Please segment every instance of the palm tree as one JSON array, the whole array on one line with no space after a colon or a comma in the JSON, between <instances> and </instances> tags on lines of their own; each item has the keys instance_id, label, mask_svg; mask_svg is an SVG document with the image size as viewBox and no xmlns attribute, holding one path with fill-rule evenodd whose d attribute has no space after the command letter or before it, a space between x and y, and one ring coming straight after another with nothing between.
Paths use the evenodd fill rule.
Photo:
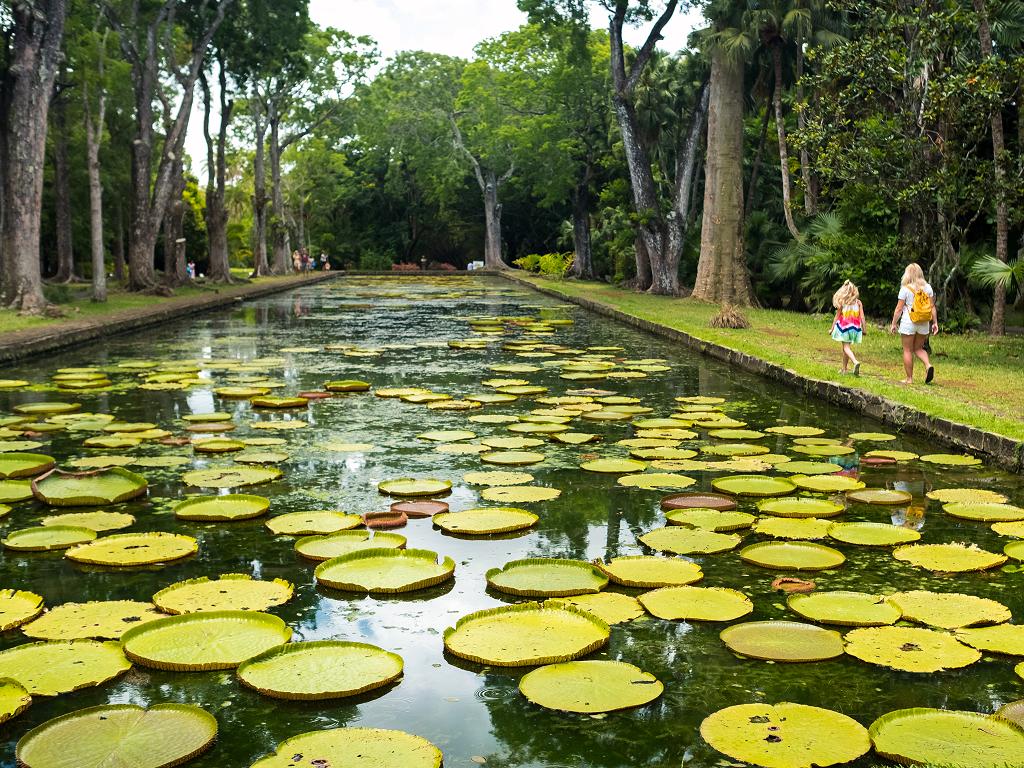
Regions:
<instances>
[{"instance_id":1,"label":"palm tree","mask_svg":"<svg viewBox=\"0 0 1024 768\"><path fill-rule=\"evenodd\" d=\"M1011 295L1014 290L1018 297L1024 297L1024 256L1020 256L1011 262L1005 262L993 255L987 255L976 261L971 267L970 276L975 282L984 287L1002 290L1004 295Z\"/></svg>"}]
</instances>

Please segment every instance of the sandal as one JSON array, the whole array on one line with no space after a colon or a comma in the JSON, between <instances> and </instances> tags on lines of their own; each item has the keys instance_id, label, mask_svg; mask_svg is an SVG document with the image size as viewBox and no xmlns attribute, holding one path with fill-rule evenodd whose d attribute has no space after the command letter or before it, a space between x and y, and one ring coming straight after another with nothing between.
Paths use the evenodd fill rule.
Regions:
<instances>
[{"instance_id":1,"label":"sandal","mask_svg":"<svg viewBox=\"0 0 1024 768\"><path fill-rule=\"evenodd\" d=\"M859 362L858 362L854 364L853 371L853 375L859 378L860 374L861 363Z\"/></svg>"},{"instance_id":2,"label":"sandal","mask_svg":"<svg viewBox=\"0 0 1024 768\"><path fill-rule=\"evenodd\" d=\"M934 376L935 371L934 370L934 366L928 366L925 381L926 385L932 383Z\"/></svg>"}]
</instances>

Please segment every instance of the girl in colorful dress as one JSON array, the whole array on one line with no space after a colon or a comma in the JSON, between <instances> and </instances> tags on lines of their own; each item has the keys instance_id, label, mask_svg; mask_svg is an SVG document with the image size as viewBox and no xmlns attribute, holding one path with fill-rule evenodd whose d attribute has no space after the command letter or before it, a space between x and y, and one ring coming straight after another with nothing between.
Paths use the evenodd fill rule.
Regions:
<instances>
[{"instance_id":1,"label":"girl in colorful dress","mask_svg":"<svg viewBox=\"0 0 1024 768\"><path fill-rule=\"evenodd\" d=\"M851 281L847 280L833 296L833 305L837 309L831 332L831 339L842 343L842 374L848 373L849 364L853 363L853 374L859 377L861 364L852 350L852 344L861 343L864 330L864 312L863 305L859 298L859 291Z\"/></svg>"}]
</instances>

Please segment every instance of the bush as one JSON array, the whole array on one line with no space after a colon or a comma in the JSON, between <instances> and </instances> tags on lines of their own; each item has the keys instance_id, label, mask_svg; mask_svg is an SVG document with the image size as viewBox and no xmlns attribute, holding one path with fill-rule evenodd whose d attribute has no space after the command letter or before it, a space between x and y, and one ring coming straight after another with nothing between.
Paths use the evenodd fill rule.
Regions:
<instances>
[{"instance_id":1,"label":"bush","mask_svg":"<svg viewBox=\"0 0 1024 768\"><path fill-rule=\"evenodd\" d=\"M397 263L391 265L390 269L394 272L416 272L420 271L420 265L413 263Z\"/></svg>"},{"instance_id":2,"label":"bush","mask_svg":"<svg viewBox=\"0 0 1024 768\"><path fill-rule=\"evenodd\" d=\"M361 251L358 261L358 269L362 270L385 271L391 269L394 262L394 257L390 252L380 251L372 249Z\"/></svg>"},{"instance_id":3,"label":"bush","mask_svg":"<svg viewBox=\"0 0 1024 768\"><path fill-rule=\"evenodd\" d=\"M572 265L573 253L565 253L531 254L515 260L514 264L524 270L552 277L563 277Z\"/></svg>"}]
</instances>

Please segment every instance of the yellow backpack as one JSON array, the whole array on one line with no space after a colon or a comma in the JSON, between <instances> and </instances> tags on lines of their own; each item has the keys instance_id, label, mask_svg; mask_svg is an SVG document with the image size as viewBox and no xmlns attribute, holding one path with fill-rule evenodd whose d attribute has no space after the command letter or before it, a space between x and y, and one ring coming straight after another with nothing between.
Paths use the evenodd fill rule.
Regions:
<instances>
[{"instance_id":1,"label":"yellow backpack","mask_svg":"<svg viewBox=\"0 0 1024 768\"><path fill-rule=\"evenodd\" d=\"M914 290L914 296L913 303L908 314L912 323L929 322L932 318L933 304L932 298L923 290Z\"/></svg>"}]
</instances>

